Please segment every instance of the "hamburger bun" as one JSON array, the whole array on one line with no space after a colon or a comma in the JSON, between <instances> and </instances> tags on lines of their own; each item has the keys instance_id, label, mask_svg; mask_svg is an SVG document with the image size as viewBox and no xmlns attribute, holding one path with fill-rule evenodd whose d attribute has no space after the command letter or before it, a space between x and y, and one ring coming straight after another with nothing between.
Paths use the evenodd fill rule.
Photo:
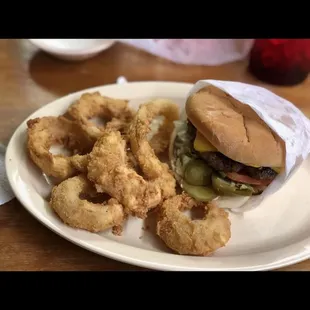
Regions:
<instances>
[{"instance_id":1,"label":"hamburger bun","mask_svg":"<svg viewBox=\"0 0 310 310\"><path fill-rule=\"evenodd\" d=\"M268 127L268 125L247 105L242 103L223 91L213 86L208 86L203 88L188 98L185 109L187 117L200 133L221 153L235 161L242 163L246 165L262 167L285 167L285 145L282 139Z\"/></svg>"}]
</instances>

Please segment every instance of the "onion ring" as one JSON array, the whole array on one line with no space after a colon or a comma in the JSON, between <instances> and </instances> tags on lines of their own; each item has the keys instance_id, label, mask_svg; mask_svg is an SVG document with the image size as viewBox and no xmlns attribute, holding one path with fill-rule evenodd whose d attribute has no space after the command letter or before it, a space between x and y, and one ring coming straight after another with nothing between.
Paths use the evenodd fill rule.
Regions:
<instances>
[{"instance_id":1,"label":"onion ring","mask_svg":"<svg viewBox=\"0 0 310 310\"><path fill-rule=\"evenodd\" d=\"M85 175L88 171L87 167L89 162L89 158L88 154L84 155L76 155L73 157L72 158L72 163L77 170L82 173L85 173ZM136 160L130 149L127 149L128 166L136 171L139 169L137 168L139 168Z\"/></svg>"},{"instance_id":2,"label":"onion ring","mask_svg":"<svg viewBox=\"0 0 310 310\"><path fill-rule=\"evenodd\" d=\"M46 175L61 179L65 179L77 174L78 171L72 163L72 161L76 155L75 154L85 154L91 151L94 142L84 133L78 125L62 116L58 117L50 116L52 117L45 117L32 119L27 122L28 129L27 132L28 135L27 146L31 159ZM50 147L55 144L61 144L68 148L74 155L70 156L67 156L60 154L55 155L50 152Z\"/></svg>"},{"instance_id":3,"label":"onion ring","mask_svg":"<svg viewBox=\"0 0 310 310\"><path fill-rule=\"evenodd\" d=\"M104 96L101 96L99 92L92 93L86 93L81 96L79 100L78 100L69 107L67 111L66 116L76 121L82 128L92 139L97 140L101 135L105 129L118 130L122 132L126 132L128 126L133 116L134 112L128 105L128 100L116 99ZM102 126L94 124L90 119L94 117L98 117L109 120Z\"/></svg>"},{"instance_id":4,"label":"onion ring","mask_svg":"<svg viewBox=\"0 0 310 310\"><path fill-rule=\"evenodd\" d=\"M119 226L121 227L126 217L122 206L116 199L112 198L106 202L98 204L93 203L79 197L83 194L91 195L96 193L96 192L91 183L82 174L68 179L53 188L51 193L50 206L56 213L64 223L72 227L86 230L92 232L101 232L114 227L114 231L120 232Z\"/></svg>"},{"instance_id":5,"label":"onion ring","mask_svg":"<svg viewBox=\"0 0 310 310\"><path fill-rule=\"evenodd\" d=\"M166 129L166 138L168 142L173 129L173 122L179 118L179 110L177 104L167 99L156 99L156 100L145 103L140 106L130 125L128 133L131 145L131 149L138 162L141 169L147 178L157 183L161 187L163 199L176 195L176 181L168 165L160 161L155 154L155 152L147 138L147 135L151 132L150 125L151 121L157 116L163 115L165 119L164 125Z\"/></svg>"},{"instance_id":6,"label":"onion ring","mask_svg":"<svg viewBox=\"0 0 310 310\"><path fill-rule=\"evenodd\" d=\"M173 130L173 122L171 122L167 119L164 117L160 117L152 120L149 126L151 131L147 134L147 138L151 147L156 155L160 154L166 151L167 150L170 143L170 136Z\"/></svg>"},{"instance_id":7,"label":"onion ring","mask_svg":"<svg viewBox=\"0 0 310 310\"><path fill-rule=\"evenodd\" d=\"M157 225L157 234L170 249L182 255L187 255L206 256L220 248L225 246L231 237L231 232L230 230L231 224L226 211L218 207L213 203L206 204L198 203L187 195L185 194L181 194L165 200L161 208L159 208L159 215ZM206 213L203 219L199 220L191 220L187 215L182 213L181 211L187 209L191 209L194 207L203 207Z\"/></svg>"},{"instance_id":8,"label":"onion ring","mask_svg":"<svg viewBox=\"0 0 310 310\"><path fill-rule=\"evenodd\" d=\"M89 158L87 153L86 155L75 155L71 160L72 164L79 172L83 173L87 173L87 167Z\"/></svg>"},{"instance_id":9,"label":"onion ring","mask_svg":"<svg viewBox=\"0 0 310 310\"><path fill-rule=\"evenodd\" d=\"M87 176L95 185L98 192L104 192L117 199L124 207L127 213L141 218L145 218L149 210L157 206L162 201L161 192L159 186L151 182L148 182L134 170L130 166L128 162L128 157L126 153L126 142L118 131L105 131L101 137L96 142L91 153L89 155L89 162L87 168L88 172Z\"/></svg>"}]
</instances>

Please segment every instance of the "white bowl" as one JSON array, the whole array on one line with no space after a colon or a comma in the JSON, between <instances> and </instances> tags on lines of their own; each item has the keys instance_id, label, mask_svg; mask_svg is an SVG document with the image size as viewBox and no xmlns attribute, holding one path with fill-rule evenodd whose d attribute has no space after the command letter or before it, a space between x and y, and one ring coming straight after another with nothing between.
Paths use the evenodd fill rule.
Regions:
<instances>
[{"instance_id":1,"label":"white bowl","mask_svg":"<svg viewBox=\"0 0 310 310\"><path fill-rule=\"evenodd\" d=\"M115 40L101 39L29 39L30 42L42 50L58 58L65 60L75 61L79 61L87 59L95 56L96 55L112 46L115 42Z\"/></svg>"}]
</instances>

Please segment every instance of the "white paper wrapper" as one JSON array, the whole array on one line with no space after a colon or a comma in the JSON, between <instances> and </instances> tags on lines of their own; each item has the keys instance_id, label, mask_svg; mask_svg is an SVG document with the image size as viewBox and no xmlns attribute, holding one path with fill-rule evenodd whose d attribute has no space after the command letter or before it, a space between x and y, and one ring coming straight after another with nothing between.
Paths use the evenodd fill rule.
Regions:
<instances>
[{"instance_id":1,"label":"white paper wrapper","mask_svg":"<svg viewBox=\"0 0 310 310\"><path fill-rule=\"evenodd\" d=\"M286 163L285 172L278 175L275 179L261 195L252 197L243 201L241 205L237 206L232 199L225 199L225 207L232 208L237 207L234 211L241 212L247 211L252 209L260 204L264 198L278 191L290 178L308 156L310 152L310 120L295 106L292 103L264 88L244 83L213 80L199 80L193 87L189 93L188 96L198 91L205 86L212 85L224 91L241 102L250 106L267 125L272 129L284 140L286 148Z\"/></svg>"},{"instance_id":2,"label":"white paper wrapper","mask_svg":"<svg viewBox=\"0 0 310 310\"><path fill-rule=\"evenodd\" d=\"M220 65L226 63L240 60L246 57L252 47L254 40L252 39L122 39L121 42L126 43L146 51L157 56L168 59L176 63L199 65Z\"/></svg>"}]
</instances>

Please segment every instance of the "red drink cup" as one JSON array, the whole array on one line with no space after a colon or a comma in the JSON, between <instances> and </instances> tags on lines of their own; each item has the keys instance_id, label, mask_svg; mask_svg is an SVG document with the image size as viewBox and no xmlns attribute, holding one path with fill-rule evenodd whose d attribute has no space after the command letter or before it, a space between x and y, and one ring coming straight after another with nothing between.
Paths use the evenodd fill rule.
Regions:
<instances>
[{"instance_id":1,"label":"red drink cup","mask_svg":"<svg viewBox=\"0 0 310 310\"><path fill-rule=\"evenodd\" d=\"M249 71L260 80L265 82L277 85L295 85L304 81L307 77L310 71L310 39L256 39L250 52L249 67Z\"/></svg>"}]
</instances>

